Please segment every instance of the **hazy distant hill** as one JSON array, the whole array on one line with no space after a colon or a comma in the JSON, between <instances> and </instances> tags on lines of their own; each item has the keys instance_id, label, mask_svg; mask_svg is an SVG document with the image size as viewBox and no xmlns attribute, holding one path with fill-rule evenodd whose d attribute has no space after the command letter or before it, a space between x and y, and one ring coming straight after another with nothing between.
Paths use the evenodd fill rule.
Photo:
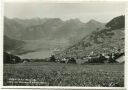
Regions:
<instances>
[{"instance_id":1,"label":"hazy distant hill","mask_svg":"<svg viewBox=\"0 0 128 90\"><path fill-rule=\"evenodd\" d=\"M12 39L4 35L4 51L11 52L11 53L15 53L15 54L19 52L22 48L22 46L26 43L23 41Z\"/></svg>"},{"instance_id":2,"label":"hazy distant hill","mask_svg":"<svg viewBox=\"0 0 128 90\"><path fill-rule=\"evenodd\" d=\"M31 19L23 19L25 20L16 18L13 19L10 19L6 17L4 17L4 33L5 35L14 39L18 39L23 40L22 38L27 36L24 36L25 31L27 34L26 29L26 28L37 25L43 24L47 19L41 19L37 18Z\"/></svg>"},{"instance_id":3,"label":"hazy distant hill","mask_svg":"<svg viewBox=\"0 0 128 90\"><path fill-rule=\"evenodd\" d=\"M120 50L124 51L124 25L125 21L124 16L118 16L120 17L116 17L106 24L106 27L100 30L96 31L94 31L90 34L86 36L76 44L73 45L69 47L62 52L61 52L55 56L59 57L80 57L78 58L84 57L88 55L92 52L95 54L104 53L109 53L114 52L119 49L122 49Z\"/></svg>"},{"instance_id":4,"label":"hazy distant hill","mask_svg":"<svg viewBox=\"0 0 128 90\"><path fill-rule=\"evenodd\" d=\"M13 39L8 37L5 35L4 36L4 52L7 52L11 54L18 55L24 54L32 52L35 52L41 48L39 47L37 43L35 44L34 43L36 42L31 43L33 42L29 42L29 43L25 41ZM34 48L33 45L35 45L35 46ZM39 48L37 48L38 46ZM45 46L46 48L46 45ZM42 47L43 49L43 46Z\"/></svg>"},{"instance_id":5,"label":"hazy distant hill","mask_svg":"<svg viewBox=\"0 0 128 90\"><path fill-rule=\"evenodd\" d=\"M60 20L62 19L56 18L48 18L42 19L38 18L32 19L24 19L24 20L16 18L12 19L5 17L4 20L4 35L15 40L22 41L26 42L25 43L24 45L20 45L22 46L21 50L19 50L18 54L29 54L37 52L39 56L39 52L43 52L42 56L46 51L48 54L54 51L60 51L67 47L76 43L84 37L93 31L96 31L101 29L105 27L105 24L94 20L90 20L89 22L85 23L82 22L78 19L72 19L65 21ZM14 49L15 50L13 47L12 50ZM35 55L36 57L36 54Z\"/></svg>"}]
</instances>

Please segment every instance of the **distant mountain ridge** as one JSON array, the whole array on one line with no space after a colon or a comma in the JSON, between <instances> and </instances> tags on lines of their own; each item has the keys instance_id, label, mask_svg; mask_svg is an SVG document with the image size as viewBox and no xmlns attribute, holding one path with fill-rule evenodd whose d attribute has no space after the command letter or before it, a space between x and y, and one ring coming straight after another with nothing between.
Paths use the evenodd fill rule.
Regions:
<instances>
[{"instance_id":1,"label":"distant mountain ridge","mask_svg":"<svg viewBox=\"0 0 128 90\"><path fill-rule=\"evenodd\" d=\"M87 30L91 32L92 30L93 29L100 28L104 26L103 24L94 20L90 22L90 21L86 24L87 23L83 23L78 19L71 19L66 21L62 21L62 20L58 18L54 18L48 19L49 18L42 19L36 18L38 19L25 19L25 20L14 18L15 19L10 19L6 17L4 19L4 27L5 27L4 31L6 36L16 39L21 40L37 40L42 38L46 38L49 37L50 39L57 38L66 38L63 36L70 37L71 32L78 34L76 33L82 32L83 34L84 30L87 34ZM93 24L93 28L92 26ZM34 34L34 38L33 36ZM94 25L95 24L97 25ZM91 30L88 30L89 29Z\"/></svg>"}]
</instances>

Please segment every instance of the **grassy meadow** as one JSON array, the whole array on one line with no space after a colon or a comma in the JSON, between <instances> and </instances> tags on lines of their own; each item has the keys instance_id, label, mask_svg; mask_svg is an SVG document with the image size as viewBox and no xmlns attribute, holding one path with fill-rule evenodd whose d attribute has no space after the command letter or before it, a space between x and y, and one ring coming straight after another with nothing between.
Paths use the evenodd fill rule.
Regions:
<instances>
[{"instance_id":1,"label":"grassy meadow","mask_svg":"<svg viewBox=\"0 0 128 90\"><path fill-rule=\"evenodd\" d=\"M68 64L49 62L29 62L29 63L11 64L5 64L4 67L4 76L3 74L4 80L4 86L79 86L96 87L123 87L124 85L124 64L87 64L83 65L75 64Z\"/></svg>"}]
</instances>

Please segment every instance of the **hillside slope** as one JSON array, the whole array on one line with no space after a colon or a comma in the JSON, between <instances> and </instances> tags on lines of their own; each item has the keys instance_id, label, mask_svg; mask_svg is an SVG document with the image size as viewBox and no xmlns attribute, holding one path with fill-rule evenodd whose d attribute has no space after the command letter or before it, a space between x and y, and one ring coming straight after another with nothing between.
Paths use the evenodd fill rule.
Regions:
<instances>
[{"instance_id":1,"label":"hillside slope","mask_svg":"<svg viewBox=\"0 0 128 90\"><path fill-rule=\"evenodd\" d=\"M10 38L5 35L4 36L4 51L12 53L16 53L15 54L19 52L22 48L25 43L26 42L18 40L12 39Z\"/></svg>"},{"instance_id":2,"label":"hillside slope","mask_svg":"<svg viewBox=\"0 0 128 90\"><path fill-rule=\"evenodd\" d=\"M124 18L126 17L122 16L118 16L120 17L116 17L106 24L106 28L103 29L98 31L93 31L92 33L85 37L76 44L72 46L69 47L62 52L61 52L57 54L56 53L56 57L61 57L59 58L66 57L71 57L80 58L85 57L93 53L95 55L102 53L108 54L114 52L115 52L120 49L123 53L124 51L124 21L125 23Z\"/></svg>"}]
</instances>

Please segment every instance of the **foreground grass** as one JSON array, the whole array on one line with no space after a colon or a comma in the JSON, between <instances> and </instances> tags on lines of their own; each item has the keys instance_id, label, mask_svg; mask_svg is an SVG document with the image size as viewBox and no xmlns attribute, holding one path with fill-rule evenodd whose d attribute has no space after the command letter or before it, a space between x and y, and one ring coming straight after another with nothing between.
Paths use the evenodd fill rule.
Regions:
<instances>
[{"instance_id":1,"label":"foreground grass","mask_svg":"<svg viewBox=\"0 0 128 90\"><path fill-rule=\"evenodd\" d=\"M36 63L16 64L8 64L4 65L4 85L6 86L8 85L13 86L11 85L18 86L27 86L25 85L34 86L87 86L92 87L96 86L101 87L123 87L124 85L124 65L122 64L107 64L91 65L87 65L69 64L65 64L46 62L34 62ZM29 82L30 83L25 83L25 82ZM33 83L33 82L37 82L38 83Z\"/></svg>"}]
</instances>

